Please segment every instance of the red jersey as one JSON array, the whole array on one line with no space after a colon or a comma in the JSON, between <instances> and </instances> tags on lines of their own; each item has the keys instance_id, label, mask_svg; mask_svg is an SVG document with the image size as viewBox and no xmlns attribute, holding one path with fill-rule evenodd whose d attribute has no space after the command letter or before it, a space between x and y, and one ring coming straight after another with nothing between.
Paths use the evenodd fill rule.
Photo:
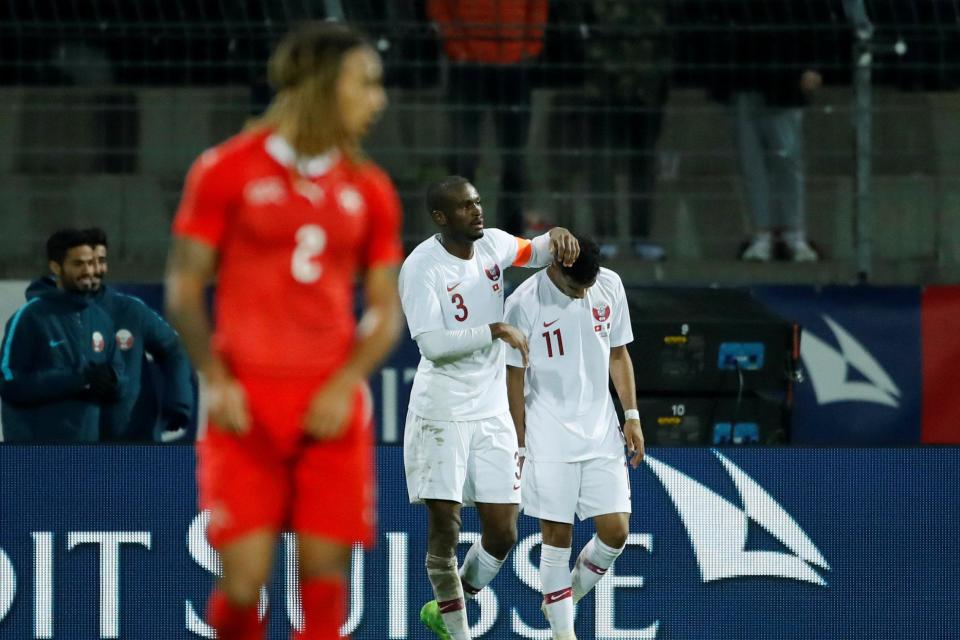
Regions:
<instances>
[{"instance_id":1,"label":"red jersey","mask_svg":"<svg viewBox=\"0 0 960 640\"><path fill-rule=\"evenodd\" d=\"M281 138L264 129L240 134L201 155L189 172L182 200L173 223L173 234L205 243L217 249L219 257L215 304L215 348L232 367L267 375L310 375L328 373L342 365L352 350L355 332L355 289L360 275L368 268L397 264L402 257L399 198L388 176L372 163L355 164L335 152L304 161L297 158L292 148Z\"/></svg>"}]
</instances>

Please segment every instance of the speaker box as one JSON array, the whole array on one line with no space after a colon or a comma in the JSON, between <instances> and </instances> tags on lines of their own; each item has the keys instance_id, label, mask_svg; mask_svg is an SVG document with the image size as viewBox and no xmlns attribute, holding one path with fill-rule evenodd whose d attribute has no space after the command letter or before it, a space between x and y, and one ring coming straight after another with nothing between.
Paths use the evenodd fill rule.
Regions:
<instances>
[{"instance_id":1,"label":"speaker box","mask_svg":"<svg viewBox=\"0 0 960 640\"><path fill-rule=\"evenodd\" d=\"M639 398L638 403L646 444L661 446L744 445L756 444L760 445L785 444L789 439L789 408L778 398L759 396L732 397L728 396L716 397L659 396Z\"/></svg>"},{"instance_id":2,"label":"speaker box","mask_svg":"<svg viewBox=\"0 0 960 640\"><path fill-rule=\"evenodd\" d=\"M747 291L735 289L642 287L629 289L628 295L634 339L630 347L635 369L638 394L742 394L763 391L783 392L791 385L799 355L800 328L797 324L783 319L766 308Z\"/></svg>"}]
</instances>

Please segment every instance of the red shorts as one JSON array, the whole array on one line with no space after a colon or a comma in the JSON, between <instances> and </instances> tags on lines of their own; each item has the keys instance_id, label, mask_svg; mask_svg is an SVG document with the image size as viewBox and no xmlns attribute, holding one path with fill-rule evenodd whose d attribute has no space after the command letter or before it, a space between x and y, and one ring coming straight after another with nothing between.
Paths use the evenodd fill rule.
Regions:
<instances>
[{"instance_id":1,"label":"red shorts","mask_svg":"<svg viewBox=\"0 0 960 640\"><path fill-rule=\"evenodd\" d=\"M197 443L199 500L201 509L211 510L207 536L213 548L218 548L243 535L259 529L268 529L277 533L287 530L353 544L358 541L366 546L373 544L375 529L375 489L373 467L372 416L370 394L366 385L357 386L348 423L339 439L315 441L305 434L302 425L307 406L326 378L262 378L243 376L238 379L246 390L252 421L250 430L244 435L229 434L210 422L205 434Z\"/></svg>"}]
</instances>

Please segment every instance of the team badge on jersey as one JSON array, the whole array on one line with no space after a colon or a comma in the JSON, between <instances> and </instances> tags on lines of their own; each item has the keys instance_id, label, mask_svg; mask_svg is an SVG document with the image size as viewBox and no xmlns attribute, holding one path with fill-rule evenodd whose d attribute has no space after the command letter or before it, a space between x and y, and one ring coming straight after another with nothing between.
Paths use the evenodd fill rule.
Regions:
<instances>
[{"instance_id":1,"label":"team badge on jersey","mask_svg":"<svg viewBox=\"0 0 960 640\"><path fill-rule=\"evenodd\" d=\"M501 286L499 281L501 274L501 270L497 264L494 264L490 267L484 268L484 271L489 280L493 281L492 290L495 292L500 292Z\"/></svg>"},{"instance_id":2,"label":"team badge on jersey","mask_svg":"<svg viewBox=\"0 0 960 640\"><path fill-rule=\"evenodd\" d=\"M244 198L249 206L253 207L262 206L270 204L283 204L287 198L287 190L284 181L280 178L276 176L270 176L249 182L244 189Z\"/></svg>"},{"instance_id":3,"label":"team badge on jersey","mask_svg":"<svg viewBox=\"0 0 960 640\"><path fill-rule=\"evenodd\" d=\"M365 203L360 193L354 188L350 186L346 186L338 193L338 201L341 208L347 215L355 215L364 209Z\"/></svg>"},{"instance_id":4,"label":"team badge on jersey","mask_svg":"<svg viewBox=\"0 0 960 640\"><path fill-rule=\"evenodd\" d=\"M103 352L105 348L105 343L104 336L98 331L94 331L92 335L92 347L94 352L99 353Z\"/></svg>"},{"instance_id":5,"label":"team badge on jersey","mask_svg":"<svg viewBox=\"0 0 960 640\"><path fill-rule=\"evenodd\" d=\"M610 316L611 310L609 305L604 302L600 302L598 305L593 307L592 312L594 317L597 322L602 323L606 321Z\"/></svg>"},{"instance_id":6,"label":"team badge on jersey","mask_svg":"<svg viewBox=\"0 0 960 640\"><path fill-rule=\"evenodd\" d=\"M123 351L128 351L134 346L134 336L128 329L119 329L116 334L116 343L118 348Z\"/></svg>"},{"instance_id":7,"label":"team badge on jersey","mask_svg":"<svg viewBox=\"0 0 960 640\"><path fill-rule=\"evenodd\" d=\"M594 324L594 331L601 337L606 337L609 333L611 323L607 321L611 315L611 307L606 303L602 301L592 308L592 313L594 318L598 324Z\"/></svg>"}]
</instances>

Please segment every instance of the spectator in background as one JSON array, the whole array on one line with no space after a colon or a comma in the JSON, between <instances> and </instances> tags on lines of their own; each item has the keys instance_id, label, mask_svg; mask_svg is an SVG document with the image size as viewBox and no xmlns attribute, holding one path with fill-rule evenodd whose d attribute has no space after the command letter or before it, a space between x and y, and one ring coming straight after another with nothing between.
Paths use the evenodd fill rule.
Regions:
<instances>
[{"instance_id":1,"label":"spectator in background","mask_svg":"<svg viewBox=\"0 0 960 640\"><path fill-rule=\"evenodd\" d=\"M809 0L719 0L707 3L686 3L702 15L692 16L706 28L706 62L710 67L706 85L712 97L730 108L739 169L753 225L753 234L740 256L742 260L766 262L774 257L775 233L779 233L788 259L798 262L816 262L820 256L809 244L806 233L805 172L803 161L803 109L823 81L817 68L813 9Z\"/></svg>"},{"instance_id":2,"label":"spectator in background","mask_svg":"<svg viewBox=\"0 0 960 640\"><path fill-rule=\"evenodd\" d=\"M584 5L585 29L584 57L588 69L581 105L588 162L589 185L596 235L605 238L630 236L633 254L641 259L654 261L666 258L663 248L649 241L652 207L657 168L656 147L662 127L664 106L668 95L668 62L669 42L664 36L664 0L645 0L641 2L623 2L619 0L594 0ZM621 165L627 170L630 229L617 229L614 222L617 198L616 178Z\"/></svg>"},{"instance_id":3,"label":"spectator in background","mask_svg":"<svg viewBox=\"0 0 960 640\"><path fill-rule=\"evenodd\" d=\"M524 231L523 193L527 185L524 152L529 134L532 84L530 64L543 50L548 0L427 0L427 15L439 28L445 55L450 61L447 94L451 107L451 154L448 159L448 173L465 176L471 182L475 182L480 150L480 130L485 110L491 110L498 147L501 151L501 173L497 214L498 226L512 235L522 235Z\"/></svg>"},{"instance_id":4,"label":"spectator in background","mask_svg":"<svg viewBox=\"0 0 960 640\"><path fill-rule=\"evenodd\" d=\"M99 228L91 228L84 231L94 249L96 261L92 296L94 300L110 315L116 329L116 345L124 362L125 384L121 390L120 401L102 413L101 439L105 441L172 441L183 437L194 412L193 374L187 355L175 330L139 298L119 292L103 283L108 270L107 252L108 244L106 232ZM159 396L157 381L153 380L154 371L160 373ZM148 354L153 360L153 366L148 361Z\"/></svg>"},{"instance_id":5,"label":"spectator in background","mask_svg":"<svg viewBox=\"0 0 960 640\"><path fill-rule=\"evenodd\" d=\"M55 287L45 278L28 287L28 302L8 320L2 347L2 381L0 387L2 406L3 440L7 442L58 442L65 443L98 442L102 412L118 400L123 364L115 344L113 322L104 310L92 301L97 259L88 236L78 230L64 229L50 235L46 247L48 262Z\"/></svg>"}]
</instances>

